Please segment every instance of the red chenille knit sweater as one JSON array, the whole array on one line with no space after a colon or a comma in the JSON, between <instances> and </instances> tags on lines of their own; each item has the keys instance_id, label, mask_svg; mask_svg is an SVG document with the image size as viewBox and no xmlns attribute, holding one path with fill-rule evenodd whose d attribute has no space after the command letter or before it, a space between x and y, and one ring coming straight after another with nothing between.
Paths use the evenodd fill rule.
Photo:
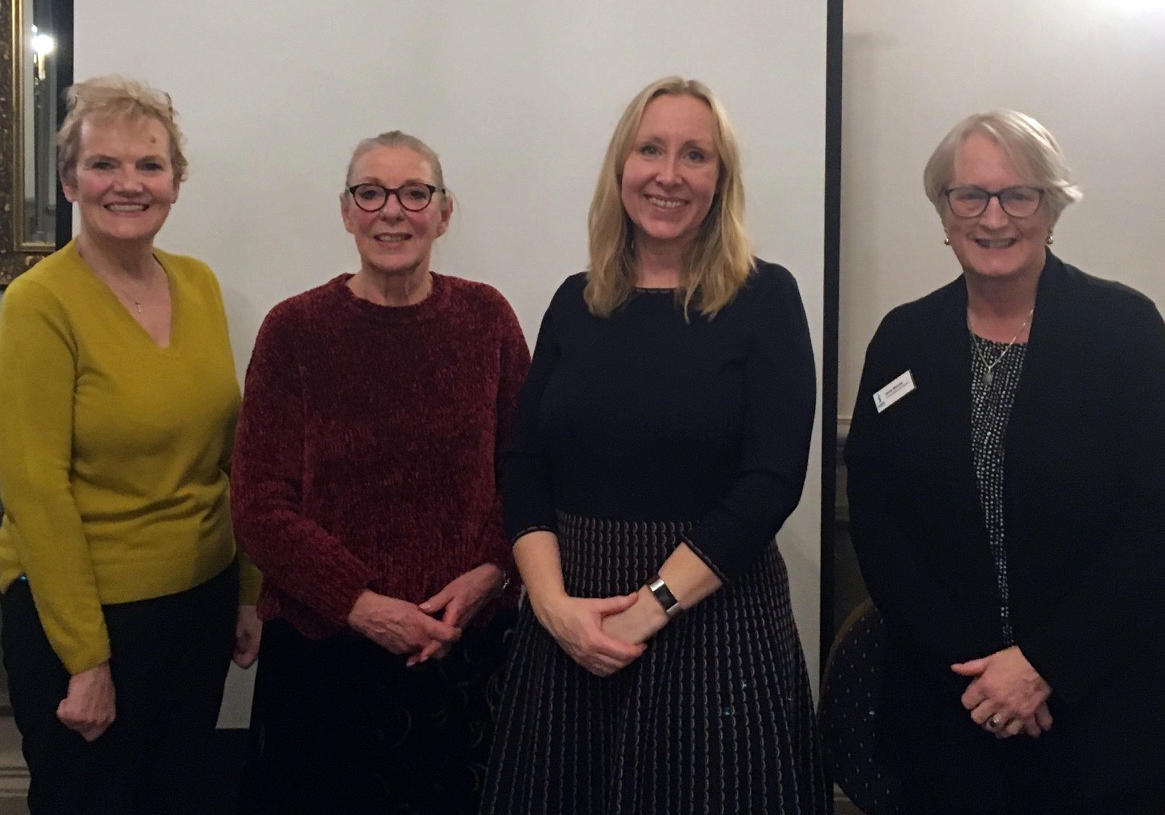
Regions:
<instances>
[{"instance_id":1,"label":"red chenille knit sweater","mask_svg":"<svg viewBox=\"0 0 1165 815\"><path fill-rule=\"evenodd\" d=\"M529 352L511 307L497 291L486 285L434 273L431 295L414 307L383 307L355 297L347 287L348 274L283 302L270 311L260 330L248 370L234 453L231 492L236 537L265 575L259 609L263 619L286 618L308 637L320 638L342 630L355 599L365 589L419 604L460 574L488 561L512 571L510 547L503 533L497 478L500 452L507 445L518 394L529 364Z\"/></svg>"}]
</instances>

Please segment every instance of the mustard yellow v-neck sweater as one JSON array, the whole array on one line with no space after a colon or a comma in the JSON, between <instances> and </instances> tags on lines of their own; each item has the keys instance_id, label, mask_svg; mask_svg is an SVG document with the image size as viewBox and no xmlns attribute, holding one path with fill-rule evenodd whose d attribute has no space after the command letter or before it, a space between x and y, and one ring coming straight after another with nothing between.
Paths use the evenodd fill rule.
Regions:
<instances>
[{"instance_id":1,"label":"mustard yellow v-neck sweater","mask_svg":"<svg viewBox=\"0 0 1165 815\"><path fill-rule=\"evenodd\" d=\"M0 532L0 591L25 574L50 643L68 670L74 674L108 660L110 651L101 605L153 598L190 589L219 573L236 556L228 503L228 469L239 395L220 290L208 266L191 258L155 252L168 277L173 308L170 346L159 347L80 257L74 240L10 284L0 307L0 496L5 511ZM243 598L253 603L258 591L258 573L245 568Z\"/></svg>"}]
</instances>

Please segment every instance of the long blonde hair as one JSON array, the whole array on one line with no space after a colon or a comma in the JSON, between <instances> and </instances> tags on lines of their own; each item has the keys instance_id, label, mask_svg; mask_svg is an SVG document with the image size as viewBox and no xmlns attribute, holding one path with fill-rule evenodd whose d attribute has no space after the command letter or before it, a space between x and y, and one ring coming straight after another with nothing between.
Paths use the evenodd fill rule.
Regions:
<instances>
[{"instance_id":1,"label":"long blonde hair","mask_svg":"<svg viewBox=\"0 0 1165 815\"><path fill-rule=\"evenodd\" d=\"M708 320L729 303L747 280L754 266L751 247L744 226L744 195L738 143L726 113L709 88L697 80L670 76L653 82L635 96L624 111L611 138L598 179L588 217L590 263L584 297L591 314L606 318L627 301L634 289L634 255L632 226L621 201L622 172L647 105L660 95L688 95L707 103L716 122L714 139L719 159L719 175L714 200L687 255L677 295L686 316L694 305Z\"/></svg>"}]
</instances>

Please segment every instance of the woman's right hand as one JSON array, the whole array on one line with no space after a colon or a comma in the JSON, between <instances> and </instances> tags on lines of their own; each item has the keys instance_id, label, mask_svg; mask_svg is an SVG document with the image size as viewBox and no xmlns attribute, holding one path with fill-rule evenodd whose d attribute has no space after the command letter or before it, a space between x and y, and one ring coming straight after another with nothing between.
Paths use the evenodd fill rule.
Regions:
<instances>
[{"instance_id":1,"label":"woman's right hand","mask_svg":"<svg viewBox=\"0 0 1165 815\"><path fill-rule=\"evenodd\" d=\"M599 598L580 598L563 595L539 604L531 603L537 619L569 656L588 672L600 677L606 677L625 667L643 654L646 645L628 643L605 634L601 627L605 617L625 611L636 602L637 593L627 595Z\"/></svg>"},{"instance_id":2,"label":"woman's right hand","mask_svg":"<svg viewBox=\"0 0 1165 815\"><path fill-rule=\"evenodd\" d=\"M60 703L57 710L57 717L64 725L80 734L87 742L93 742L103 734L114 721L116 715L115 692L108 661L71 676L66 697Z\"/></svg>"},{"instance_id":3,"label":"woman's right hand","mask_svg":"<svg viewBox=\"0 0 1165 815\"><path fill-rule=\"evenodd\" d=\"M378 594L366 589L359 595L348 616L348 625L356 631L392 653L402 655L436 651L457 641L461 635L461 629L425 614L413 603Z\"/></svg>"}]
</instances>

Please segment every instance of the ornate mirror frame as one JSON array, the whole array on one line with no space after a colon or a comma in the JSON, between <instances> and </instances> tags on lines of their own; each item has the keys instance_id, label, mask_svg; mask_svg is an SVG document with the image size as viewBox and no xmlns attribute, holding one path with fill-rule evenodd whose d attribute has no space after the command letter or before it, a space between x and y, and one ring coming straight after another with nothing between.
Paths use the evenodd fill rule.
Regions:
<instances>
[{"instance_id":1,"label":"ornate mirror frame","mask_svg":"<svg viewBox=\"0 0 1165 815\"><path fill-rule=\"evenodd\" d=\"M32 241L26 234L25 192L24 187L26 159L38 157L25 146L26 120L26 73L31 67L26 55L32 51L26 9L32 8L43 9L54 22L52 34L55 41L54 65L57 93L45 103L55 105L58 122L64 115L63 90L72 84L72 0L0 0L0 289L71 237L72 207L64 198L55 177L55 151L51 146L51 134L41 142L42 151L41 162L51 167L56 200L54 234Z\"/></svg>"}]
</instances>

